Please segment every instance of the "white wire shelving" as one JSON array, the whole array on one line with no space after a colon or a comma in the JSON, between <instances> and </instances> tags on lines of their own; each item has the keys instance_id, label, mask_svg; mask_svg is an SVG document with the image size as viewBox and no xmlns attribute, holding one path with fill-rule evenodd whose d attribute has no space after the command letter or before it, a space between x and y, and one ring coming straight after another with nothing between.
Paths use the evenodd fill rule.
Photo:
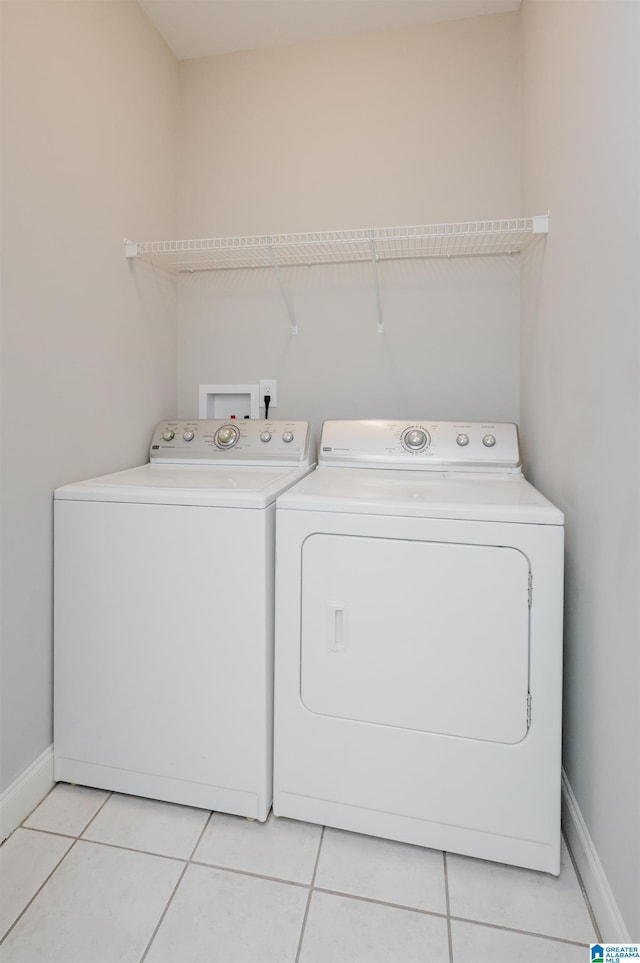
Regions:
<instances>
[{"instance_id":1,"label":"white wire shelving","mask_svg":"<svg viewBox=\"0 0 640 963\"><path fill-rule=\"evenodd\" d=\"M298 330L291 302L287 294L280 269L288 267L368 262L372 264L378 312L378 330L382 332L382 316L377 267L378 263L390 260L433 258L478 257L520 254L537 236L549 233L549 218L548 214L527 218L477 221L457 223L306 233L183 240L138 242L125 240L125 254L127 258L140 258L176 275L211 271L268 268L274 269L289 313L293 334Z\"/></svg>"}]
</instances>

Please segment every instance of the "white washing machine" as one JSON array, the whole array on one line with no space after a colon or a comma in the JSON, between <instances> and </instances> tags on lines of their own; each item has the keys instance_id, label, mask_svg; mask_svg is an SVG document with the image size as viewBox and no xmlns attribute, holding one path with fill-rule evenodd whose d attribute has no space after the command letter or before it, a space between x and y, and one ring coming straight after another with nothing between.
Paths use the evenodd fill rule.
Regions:
<instances>
[{"instance_id":1,"label":"white washing machine","mask_svg":"<svg viewBox=\"0 0 640 963\"><path fill-rule=\"evenodd\" d=\"M272 801L273 628L276 497L311 471L310 428L307 422L194 420L162 422L155 431L148 465L60 488L55 492L54 689L54 779L196 806L266 820Z\"/></svg>"},{"instance_id":2,"label":"white washing machine","mask_svg":"<svg viewBox=\"0 0 640 963\"><path fill-rule=\"evenodd\" d=\"M274 812L279 815L545 871L559 873L560 833L563 515L522 477L517 430L513 424L375 421L328 421L323 426L317 471L277 499L277 533Z\"/></svg>"}]
</instances>

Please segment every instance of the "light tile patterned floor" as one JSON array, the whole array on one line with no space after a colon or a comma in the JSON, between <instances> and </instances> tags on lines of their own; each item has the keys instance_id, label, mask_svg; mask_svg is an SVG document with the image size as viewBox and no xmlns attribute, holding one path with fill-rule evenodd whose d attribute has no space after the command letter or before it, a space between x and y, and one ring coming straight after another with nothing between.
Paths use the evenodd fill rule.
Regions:
<instances>
[{"instance_id":1,"label":"light tile patterned floor","mask_svg":"<svg viewBox=\"0 0 640 963\"><path fill-rule=\"evenodd\" d=\"M0 963L380 963L589 963L588 944L598 938L567 849L559 877L274 817L262 824L236 817L144 799L60 784L0 849Z\"/></svg>"}]
</instances>

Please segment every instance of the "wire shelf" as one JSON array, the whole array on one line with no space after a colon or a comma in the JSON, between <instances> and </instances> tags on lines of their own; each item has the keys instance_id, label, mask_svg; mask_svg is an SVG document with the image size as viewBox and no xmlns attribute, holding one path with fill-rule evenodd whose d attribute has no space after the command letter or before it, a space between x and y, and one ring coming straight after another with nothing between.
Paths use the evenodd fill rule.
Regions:
<instances>
[{"instance_id":1,"label":"wire shelf","mask_svg":"<svg viewBox=\"0 0 640 963\"><path fill-rule=\"evenodd\" d=\"M548 214L539 217L415 226L307 233L168 241L125 242L126 257L139 257L174 274L208 271L348 263L423 258L489 256L518 254L538 235L548 233Z\"/></svg>"}]
</instances>

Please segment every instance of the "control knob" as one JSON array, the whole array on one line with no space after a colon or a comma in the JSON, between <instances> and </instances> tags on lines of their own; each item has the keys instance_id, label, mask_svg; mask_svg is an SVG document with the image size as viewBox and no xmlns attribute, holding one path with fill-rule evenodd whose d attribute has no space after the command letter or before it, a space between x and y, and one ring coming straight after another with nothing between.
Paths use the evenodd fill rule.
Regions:
<instances>
[{"instance_id":1,"label":"control knob","mask_svg":"<svg viewBox=\"0 0 640 963\"><path fill-rule=\"evenodd\" d=\"M469 445L469 437L467 433L461 433L457 435L456 441L458 445L463 447Z\"/></svg>"},{"instance_id":2,"label":"control knob","mask_svg":"<svg viewBox=\"0 0 640 963\"><path fill-rule=\"evenodd\" d=\"M190 442L194 439L195 435L194 431L190 429L188 429L183 433L183 437L184 441L189 442Z\"/></svg>"},{"instance_id":3,"label":"control knob","mask_svg":"<svg viewBox=\"0 0 640 963\"><path fill-rule=\"evenodd\" d=\"M420 428L412 428L405 431L402 439L406 447L413 451L418 451L426 447L430 440L426 431Z\"/></svg>"},{"instance_id":4,"label":"control knob","mask_svg":"<svg viewBox=\"0 0 640 963\"><path fill-rule=\"evenodd\" d=\"M162 439L167 442L173 440L175 436L175 432L172 430L167 430L162 433Z\"/></svg>"},{"instance_id":5,"label":"control knob","mask_svg":"<svg viewBox=\"0 0 640 963\"><path fill-rule=\"evenodd\" d=\"M483 437L483 444L487 447L493 447L496 443L496 438L492 434L488 434Z\"/></svg>"},{"instance_id":6,"label":"control knob","mask_svg":"<svg viewBox=\"0 0 640 963\"><path fill-rule=\"evenodd\" d=\"M291 443L293 441L294 437L294 436L293 432L287 430L283 432L282 438L283 442L287 443Z\"/></svg>"},{"instance_id":7,"label":"control knob","mask_svg":"<svg viewBox=\"0 0 640 963\"><path fill-rule=\"evenodd\" d=\"M237 428L231 425L226 425L219 428L214 435L214 441L217 447L223 449L230 449L236 444L239 438L239 432Z\"/></svg>"},{"instance_id":8,"label":"control knob","mask_svg":"<svg viewBox=\"0 0 640 963\"><path fill-rule=\"evenodd\" d=\"M265 443L269 442L271 440L272 436L271 432L267 430L265 430L260 433L260 440Z\"/></svg>"}]
</instances>

